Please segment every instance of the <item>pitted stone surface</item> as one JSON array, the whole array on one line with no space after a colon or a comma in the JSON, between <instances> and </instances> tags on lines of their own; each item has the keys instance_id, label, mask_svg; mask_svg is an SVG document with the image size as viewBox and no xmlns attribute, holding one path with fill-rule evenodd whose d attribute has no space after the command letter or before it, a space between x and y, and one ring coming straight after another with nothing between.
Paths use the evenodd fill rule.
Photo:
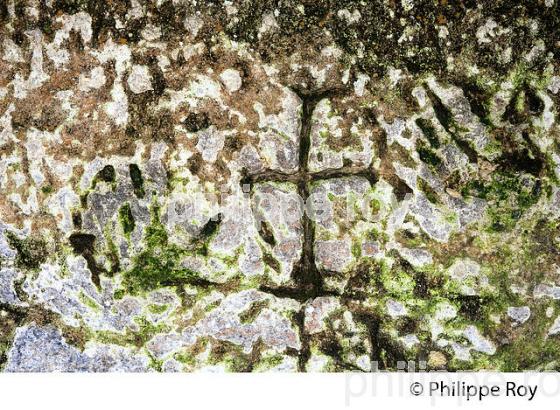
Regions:
<instances>
[{"instance_id":1,"label":"pitted stone surface","mask_svg":"<svg viewBox=\"0 0 560 410\"><path fill-rule=\"evenodd\" d=\"M0 0L0 370L11 372L373 371L398 369L399 363L414 361L437 370L557 370L560 362L558 300L560 296L560 122L560 62L558 2L481 4L473 2L315 2L295 0L280 2L111 1L101 8L92 2Z\"/></svg>"}]
</instances>

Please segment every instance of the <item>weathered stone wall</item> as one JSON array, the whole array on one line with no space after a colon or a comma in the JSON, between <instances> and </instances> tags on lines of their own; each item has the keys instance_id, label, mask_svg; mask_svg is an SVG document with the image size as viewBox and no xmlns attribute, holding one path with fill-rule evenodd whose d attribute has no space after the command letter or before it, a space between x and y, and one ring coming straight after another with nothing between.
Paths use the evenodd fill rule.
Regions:
<instances>
[{"instance_id":1,"label":"weathered stone wall","mask_svg":"<svg viewBox=\"0 0 560 410\"><path fill-rule=\"evenodd\" d=\"M547 370L560 368L560 295L560 7L558 0L520 1L375 0L371 1L0 0L0 370L15 371L369 371L376 368L400 370L405 360L430 369Z\"/></svg>"}]
</instances>

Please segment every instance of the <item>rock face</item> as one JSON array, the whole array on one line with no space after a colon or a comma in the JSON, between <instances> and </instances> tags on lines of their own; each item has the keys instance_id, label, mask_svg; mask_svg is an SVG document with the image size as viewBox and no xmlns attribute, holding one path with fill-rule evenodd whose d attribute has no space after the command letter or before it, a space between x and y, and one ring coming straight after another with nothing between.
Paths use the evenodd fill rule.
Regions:
<instances>
[{"instance_id":1,"label":"rock face","mask_svg":"<svg viewBox=\"0 0 560 410\"><path fill-rule=\"evenodd\" d=\"M557 370L560 366L560 111L560 20L557 0L528 4L514 0L481 5L475 2L305 1L264 2L167 0L94 2L63 0L41 2L0 0L0 369L7 372L286 371L349 371L398 370L413 360L419 368L458 370Z\"/></svg>"}]
</instances>

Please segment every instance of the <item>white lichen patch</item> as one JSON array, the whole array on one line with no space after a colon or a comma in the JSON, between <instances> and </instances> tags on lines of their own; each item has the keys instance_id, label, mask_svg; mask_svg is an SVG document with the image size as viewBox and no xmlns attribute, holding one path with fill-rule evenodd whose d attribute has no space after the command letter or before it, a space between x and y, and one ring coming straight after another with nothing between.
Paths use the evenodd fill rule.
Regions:
<instances>
[{"instance_id":1,"label":"white lichen patch","mask_svg":"<svg viewBox=\"0 0 560 410\"><path fill-rule=\"evenodd\" d=\"M131 72L128 77L127 82L130 89L133 93L138 94L148 91L153 89L151 84L152 80L151 75L147 66L143 65L132 65Z\"/></svg>"},{"instance_id":2,"label":"white lichen patch","mask_svg":"<svg viewBox=\"0 0 560 410\"><path fill-rule=\"evenodd\" d=\"M531 315L531 311L529 307L527 306L523 306L521 307L509 307L507 311L508 316L518 325L525 323L530 317Z\"/></svg>"}]
</instances>

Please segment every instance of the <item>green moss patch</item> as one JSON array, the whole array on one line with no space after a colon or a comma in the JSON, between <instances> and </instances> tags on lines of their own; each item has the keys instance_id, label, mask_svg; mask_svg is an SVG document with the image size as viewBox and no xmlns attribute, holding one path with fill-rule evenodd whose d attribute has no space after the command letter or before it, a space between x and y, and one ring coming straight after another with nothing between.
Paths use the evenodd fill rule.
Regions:
<instances>
[{"instance_id":1,"label":"green moss patch","mask_svg":"<svg viewBox=\"0 0 560 410\"><path fill-rule=\"evenodd\" d=\"M129 203L125 203L119 210L119 219L125 235L130 235L130 233L134 231L135 225L135 221L133 216L131 207Z\"/></svg>"},{"instance_id":2,"label":"green moss patch","mask_svg":"<svg viewBox=\"0 0 560 410\"><path fill-rule=\"evenodd\" d=\"M113 166L111 165L107 165L101 170L97 173L93 181L92 188L95 188L98 182L105 182L111 184L115 183L116 179L116 172Z\"/></svg>"},{"instance_id":3,"label":"green moss patch","mask_svg":"<svg viewBox=\"0 0 560 410\"><path fill-rule=\"evenodd\" d=\"M141 170L139 169L138 165L134 164L129 164L129 172L131 179L135 195L139 198L144 198L145 194L144 185L144 181Z\"/></svg>"},{"instance_id":4,"label":"green moss patch","mask_svg":"<svg viewBox=\"0 0 560 410\"><path fill-rule=\"evenodd\" d=\"M487 212L490 219L490 223L489 230L495 232L501 232L510 230L514 227L525 212L532 206L537 203L543 191L541 181L529 175L513 173L502 173L494 176L493 180L486 182L478 180L468 182L462 190L462 195L467 196L472 195L487 200L490 206Z\"/></svg>"},{"instance_id":5,"label":"green moss patch","mask_svg":"<svg viewBox=\"0 0 560 410\"><path fill-rule=\"evenodd\" d=\"M134 262L133 267L124 273L123 285L129 293L136 294L145 291L150 291L165 286L174 286L186 283L202 284L204 281L200 279L196 273L186 268L182 267L180 263L183 257L189 254L188 250L183 249L175 245L169 243L167 233L159 218L159 209L156 205L152 211L152 222L146 229L145 235L146 249L134 258Z\"/></svg>"},{"instance_id":6,"label":"green moss patch","mask_svg":"<svg viewBox=\"0 0 560 410\"><path fill-rule=\"evenodd\" d=\"M6 234L6 238L10 246L17 251L16 262L16 266L23 269L38 269L42 263L46 261L48 255L46 247L47 245L45 240L31 237L23 239L18 238L15 234L8 232Z\"/></svg>"}]
</instances>

